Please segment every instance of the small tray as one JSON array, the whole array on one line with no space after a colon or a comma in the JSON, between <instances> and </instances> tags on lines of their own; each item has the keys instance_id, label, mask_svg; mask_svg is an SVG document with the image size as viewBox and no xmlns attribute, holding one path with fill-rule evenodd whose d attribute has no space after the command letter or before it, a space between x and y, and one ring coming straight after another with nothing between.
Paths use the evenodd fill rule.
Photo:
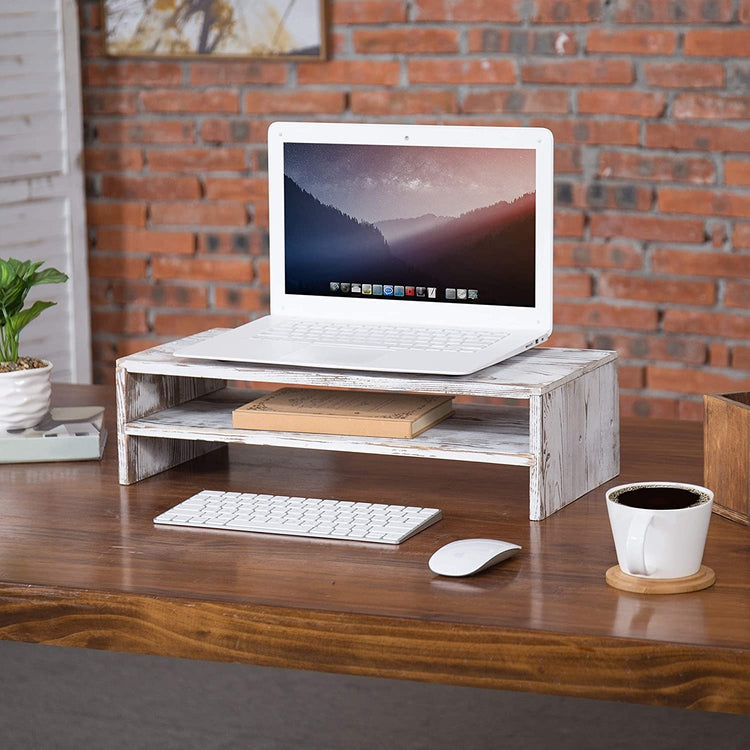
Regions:
<instances>
[{"instance_id":1,"label":"small tray","mask_svg":"<svg viewBox=\"0 0 750 750\"><path fill-rule=\"evenodd\" d=\"M606 581L611 587L633 593L646 594L672 594L698 591L710 587L715 581L715 574L713 570L702 564L699 571L693 575L681 578L667 579L652 579L639 577L626 574L620 569L619 565L615 565L606 571Z\"/></svg>"}]
</instances>

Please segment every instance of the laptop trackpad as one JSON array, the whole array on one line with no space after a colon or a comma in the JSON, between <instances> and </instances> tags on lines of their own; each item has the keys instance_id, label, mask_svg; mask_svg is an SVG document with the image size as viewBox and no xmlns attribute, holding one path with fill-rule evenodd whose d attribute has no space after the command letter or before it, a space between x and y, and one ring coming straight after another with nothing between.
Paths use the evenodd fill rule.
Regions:
<instances>
[{"instance_id":1,"label":"laptop trackpad","mask_svg":"<svg viewBox=\"0 0 750 750\"><path fill-rule=\"evenodd\" d=\"M366 369L368 365L373 365L385 357L385 353L365 349L329 346L308 345L301 348L295 353L295 359L299 360L299 364L308 364L334 368L338 367L359 367Z\"/></svg>"}]
</instances>

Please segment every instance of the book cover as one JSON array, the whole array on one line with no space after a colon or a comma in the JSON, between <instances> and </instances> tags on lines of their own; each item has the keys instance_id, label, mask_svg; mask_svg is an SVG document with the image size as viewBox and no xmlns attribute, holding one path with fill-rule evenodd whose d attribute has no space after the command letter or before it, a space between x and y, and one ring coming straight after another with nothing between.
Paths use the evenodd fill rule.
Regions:
<instances>
[{"instance_id":1,"label":"book cover","mask_svg":"<svg viewBox=\"0 0 750 750\"><path fill-rule=\"evenodd\" d=\"M301 388L280 388L232 411L234 428L364 436L407 438L414 437L438 422L452 415L452 397L420 394Z\"/></svg>"},{"instance_id":2,"label":"book cover","mask_svg":"<svg viewBox=\"0 0 750 750\"><path fill-rule=\"evenodd\" d=\"M8 430L0 430L0 463L64 461L97 459L101 458L106 441L107 431L103 426L104 406L85 406L81 407L53 407L39 424L31 428Z\"/></svg>"}]
</instances>

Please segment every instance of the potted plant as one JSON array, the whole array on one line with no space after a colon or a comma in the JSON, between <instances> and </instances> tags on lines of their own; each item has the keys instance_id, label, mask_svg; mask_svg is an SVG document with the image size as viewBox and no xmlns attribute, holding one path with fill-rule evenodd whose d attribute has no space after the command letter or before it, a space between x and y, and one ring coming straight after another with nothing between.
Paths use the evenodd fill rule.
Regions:
<instances>
[{"instance_id":1,"label":"potted plant","mask_svg":"<svg viewBox=\"0 0 750 750\"><path fill-rule=\"evenodd\" d=\"M43 311L57 303L50 301L36 301L24 309L24 303L31 288L40 284L61 283L68 279L67 275L53 268L39 270L44 262L21 261L11 258L0 260L0 429L17 429L35 426L48 411L51 393L50 375L53 365L48 361L26 356L19 356L19 338L21 330Z\"/></svg>"}]
</instances>

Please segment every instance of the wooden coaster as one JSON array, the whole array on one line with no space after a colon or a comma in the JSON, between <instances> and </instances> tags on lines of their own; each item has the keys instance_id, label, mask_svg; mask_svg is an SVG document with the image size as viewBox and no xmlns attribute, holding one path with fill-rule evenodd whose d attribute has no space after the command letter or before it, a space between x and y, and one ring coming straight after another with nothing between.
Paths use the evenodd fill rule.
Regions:
<instances>
[{"instance_id":1,"label":"wooden coaster","mask_svg":"<svg viewBox=\"0 0 750 750\"><path fill-rule=\"evenodd\" d=\"M693 592L710 587L715 581L715 574L713 570L702 564L699 571L693 575L686 577L671 579L653 579L643 578L626 574L620 569L619 565L615 565L606 571L606 583L614 588L634 593L645 594L669 594Z\"/></svg>"}]
</instances>

